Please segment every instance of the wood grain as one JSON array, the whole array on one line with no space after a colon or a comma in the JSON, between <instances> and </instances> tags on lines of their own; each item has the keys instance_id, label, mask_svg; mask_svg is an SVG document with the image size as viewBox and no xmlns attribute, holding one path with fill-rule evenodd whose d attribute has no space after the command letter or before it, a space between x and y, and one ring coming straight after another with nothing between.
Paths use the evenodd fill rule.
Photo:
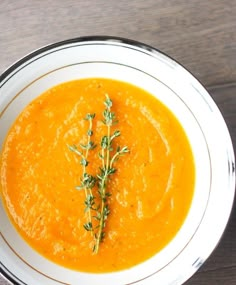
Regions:
<instances>
[{"instance_id":1,"label":"wood grain","mask_svg":"<svg viewBox=\"0 0 236 285\"><path fill-rule=\"evenodd\" d=\"M0 73L21 57L33 50L56 41L88 35L107 35L131 38L152 45L173 57L191 71L208 89L223 115L230 131L234 147L236 149L236 6L235 0L142 0L119 1L95 0L86 1L78 0L36 0L32 1L24 0L0 0ZM186 282L186 285L236 285L236 203L234 208L226 231L217 248L208 260L192 278ZM0 285L8 284L4 279L0 277Z\"/></svg>"}]
</instances>

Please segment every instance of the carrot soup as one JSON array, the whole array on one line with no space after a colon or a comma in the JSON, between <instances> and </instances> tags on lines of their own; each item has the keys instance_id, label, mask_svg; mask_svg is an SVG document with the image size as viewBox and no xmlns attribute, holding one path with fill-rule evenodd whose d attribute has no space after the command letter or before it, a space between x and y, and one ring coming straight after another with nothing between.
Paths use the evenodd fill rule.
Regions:
<instances>
[{"instance_id":1,"label":"carrot soup","mask_svg":"<svg viewBox=\"0 0 236 285\"><path fill-rule=\"evenodd\" d=\"M10 219L19 233L30 246L46 258L62 266L84 272L111 272L129 268L146 260L160 251L174 238L186 218L194 194L195 169L192 151L187 137L179 122L169 109L149 93L133 85L115 80L99 78L91 78L67 82L54 87L39 96L24 109L10 129L3 146L0 159L0 187L2 199ZM110 152L111 158L124 147L127 147L123 154L114 158L114 171L106 182L107 192L104 205L98 204L99 198L99 179L105 155L101 145L101 138L107 134L107 127L104 123L104 109L108 108L104 102L107 98L112 101L111 112L117 121L109 127L110 137L116 132ZM80 187L89 176L85 176L85 170L95 178L93 188L86 192ZM99 248L94 253L99 223L107 205ZM86 114L94 114L92 118L85 120ZM88 143L93 146L88 149Z\"/></svg>"}]
</instances>

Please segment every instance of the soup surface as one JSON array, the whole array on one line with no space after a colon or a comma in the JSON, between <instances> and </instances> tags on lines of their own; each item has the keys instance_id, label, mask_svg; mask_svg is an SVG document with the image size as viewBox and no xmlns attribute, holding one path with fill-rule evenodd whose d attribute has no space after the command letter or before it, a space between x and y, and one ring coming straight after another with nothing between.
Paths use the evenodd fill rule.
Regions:
<instances>
[{"instance_id":1,"label":"soup surface","mask_svg":"<svg viewBox=\"0 0 236 285\"><path fill-rule=\"evenodd\" d=\"M151 257L167 245L176 234L182 225L190 207L194 189L195 170L192 152L187 138L180 124L173 114L158 100L143 90L126 83L108 79L93 78L67 82L54 87L38 97L24 109L11 128L5 140L1 154L0 182L2 198L10 219L20 234L30 246L47 258L63 266L85 272L108 272L126 269ZM114 140L114 146L127 146L130 150L115 163L116 171L112 176L107 186L111 195L108 199L110 211L105 228L105 236L97 254L92 253L92 244L91 233L83 229L87 214L84 210L85 192L81 190L76 190L75 186L81 183L82 168L79 157L68 149L68 145L85 144L87 139L88 121L83 119L87 113L96 113L93 123L93 140L98 146L90 151L88 158L89 162L88 170L95 174L101 163L98 155L100 138L107 132L102 121L105 94L109 94L113 102L112 111L115 112L119 124L112 126L112 131L120 130L121 135Z\"/></svg>"}]
</instances>

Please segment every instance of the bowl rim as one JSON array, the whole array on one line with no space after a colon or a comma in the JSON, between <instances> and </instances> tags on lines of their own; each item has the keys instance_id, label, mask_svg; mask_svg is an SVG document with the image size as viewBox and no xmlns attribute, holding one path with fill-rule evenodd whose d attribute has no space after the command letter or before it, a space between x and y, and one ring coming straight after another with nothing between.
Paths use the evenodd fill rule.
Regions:
<instances>
[{"instance_id":1,"label":"bowl rim","mask_svg":"<svg viewBox=\"0 0 236 285\"><path fill-rule=\"evenodd\" d=\"M200 80L195 77L192 72L187 69L184 65L178 62L178 61L159 49L152 46L135 40L122 37L101 35L96 35L94 36L86 36L78 37L60 41L46 45L37 49L33 51L21 58L11 65L0 75L0 89L5 84L8 80L4 82L5 79L10 75L14 76L14 71L27 61L43 53L52 49L66 45L75 43L90 42L94 42L98 41L103 42L117 42L140 48L144 50L153 53L159 52L158 53L163 55L169 59L176 63L189 73L198 83L204 87ZM208 258L214 251L221 240L231 216L235 199L235 192L234 190L232 205L230 210L230 214L226 222L223 230L220 237L218 237L218 243L211 252L208 252ZM5 279L13 284L18 285L18 284L4 269L4 265L0 261L0 273ZM233 160L232 161L232 169L231 173L234 177L233 178L235 182L235 172L234 153L233 149L232 156ZM229 131L230 140L232 144L231 136ZM201 265L205 262L205 258ZM210 94L207 92L211 98ZM3 85L1 85L2 81Z\"/></svg>"},{"instance_id":2,"label":"bowl rim","mask_svg":"<svg viewBox=\"0 0 236 285\"><path fill-rule=\"evenodd\" d=\"M172 60L172 61L176 63L184 69L190 74L203 86L204 85L188 68L173 57L159 49L153 46L134 39L124 37L104 35L91 35L87 36L84 36L71 38L51 43L45 45L35 49L14 62L5 69L0 75L0 89L1 87L1 82L5 79L16 69L26 62L34 57L52 49L65 45L69 44L85 42L94 42L98 41L109 42L118 42L124 44L130 45L135 47L143 49L150 52L157 52Z\"/></svg>"}]
</instances>

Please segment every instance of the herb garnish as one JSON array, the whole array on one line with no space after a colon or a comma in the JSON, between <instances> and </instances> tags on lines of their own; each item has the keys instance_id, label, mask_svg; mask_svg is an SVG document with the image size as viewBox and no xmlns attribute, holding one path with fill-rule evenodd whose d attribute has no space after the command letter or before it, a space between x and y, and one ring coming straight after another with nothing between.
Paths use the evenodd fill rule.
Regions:
<instances>
[{"instance_id":1,"label":"herb garnish","mask_svg":"<svg viewBox=\"0 0 236 285\"><path fill-rule=\"evenodd\" d=\"M87 167L89 163L88 158L89 151L94 149L96 146L92 140L91 139L92 134L93 136L92 123L93 118L94 120L95 114L90 114L90 113L86 115L85 120L89 121L89 128L87 132L87 145L81 144L80 143L80 147L83 151L79 151L76 145L68 146L71 151L72 151L81 157L80 163L83 167L83 171L81 179L80 178L81 183L79 186L75 186L77 190L84 190L86 198L85 199L85 210L88 214L88 221L83 225L86 230L92 230L92 221L91 210L95 210L93 207L95 203L94 200L95 198L92 192L92 188L95 186L96 182L96 177L92 176L92 175L87 173L86 168Z\"/></svg>"},{"instance_id":2,"label":"herb garnish","mask_svg":"<svg viewBox=\"0 0 236 285\"><path fill-rule=\"evenodd\" d=\"M84 226L85 230L90 231L94 239L93 251L96 255L99 250L100 243L103 242L105 235L105 230L106 222L110 213L108 198L113 194L108 191L110 176L115 173L117 169L114 166L115 162L119 159L119 157L130 151L127 146L121 147L118 146L114 151L113 144L114 139L121 135L120 130L115 130L112 134L111 127L118 123L114 112L111 111L112 105L112 101L107 94L104 102L105 106L105 109L103 113L103 123L106 127L106 135L102 136L100 143L100 148L99 157L101 161L101 165L97 174L93 175L87 173L86 168L89 164L88 157L89 151L94 149L96 146L90 137L93 135L92 124L95 114L86 114L88 115L84 118L89 121L89 128L87 132L87 145L80 144L81 151L79 151L76 145L68 146L70 150L81 157L80 163L84 169L80 179L81 185L76 187L77 190L85 190L85 210L88 214L88 219ZM91 214L93 210L94 215Z\"/></svg>"}]
</instances>

